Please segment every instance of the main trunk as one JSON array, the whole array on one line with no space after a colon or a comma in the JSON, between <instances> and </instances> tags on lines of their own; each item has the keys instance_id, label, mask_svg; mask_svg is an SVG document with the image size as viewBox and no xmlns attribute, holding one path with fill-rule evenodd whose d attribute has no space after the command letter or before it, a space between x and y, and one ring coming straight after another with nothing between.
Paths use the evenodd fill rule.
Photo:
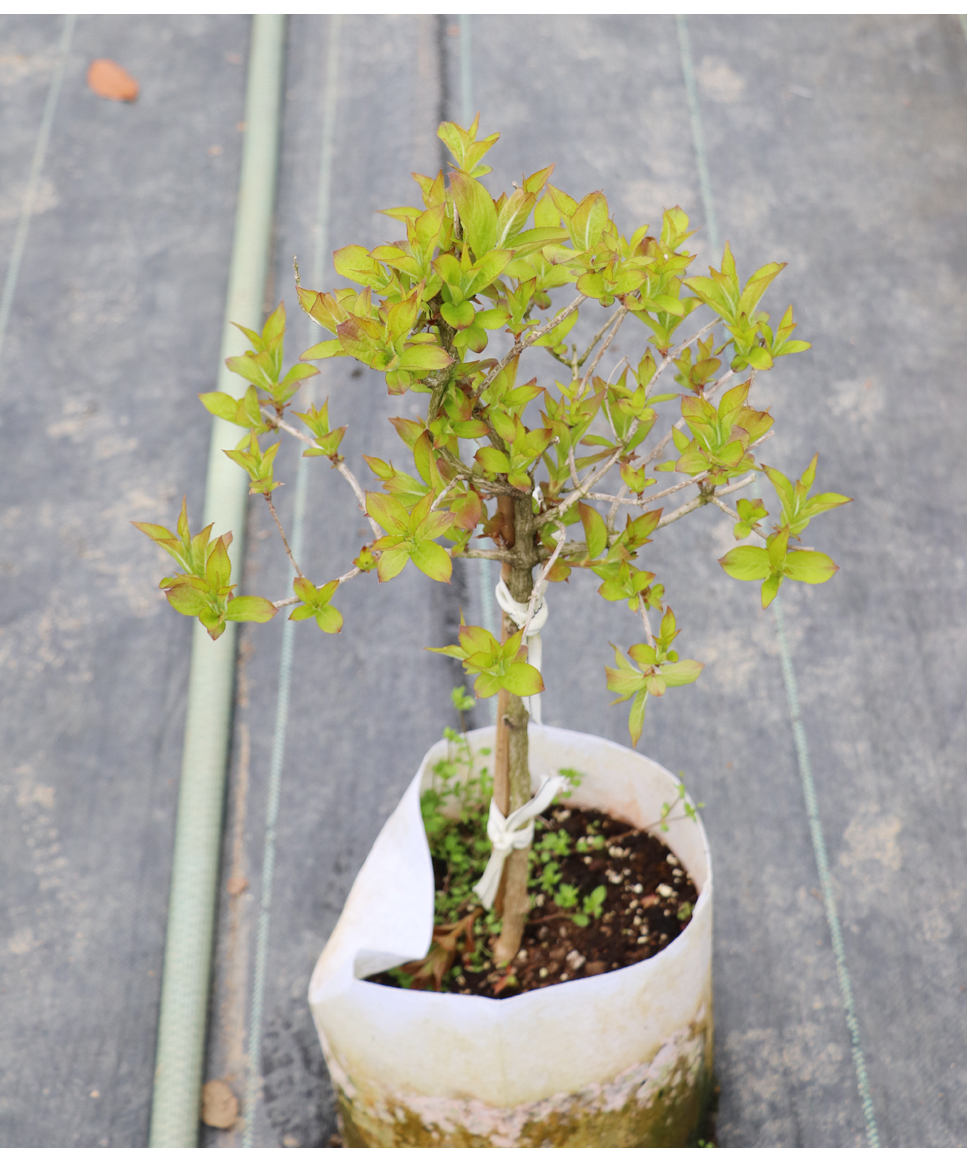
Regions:
<instances>
[{"instance_id":1,"label":"main trunk","mask_svg":"<svg viewBox=\"0 0 967 1162\"><path fill-rule=\"evenodd\" d=\"M531 799L527 728L529 715L521 697L501 691L498 700L494 795L497 806L505 816ZM529 907L527 884L530 848L513 850L507 859L498 903L502 905L503 925L494 949L496 962L503 965L512 961L519 951ZM508 537L518 560L504 567L503 577L514 600L521 603L529 602L533 585L534 551L530 499L515 501L501 496L499 506L506 519L514 522L513 540ZM517 626L504 614L502 636L504 640L517 631Z\"/></svg>"}]
</instances>

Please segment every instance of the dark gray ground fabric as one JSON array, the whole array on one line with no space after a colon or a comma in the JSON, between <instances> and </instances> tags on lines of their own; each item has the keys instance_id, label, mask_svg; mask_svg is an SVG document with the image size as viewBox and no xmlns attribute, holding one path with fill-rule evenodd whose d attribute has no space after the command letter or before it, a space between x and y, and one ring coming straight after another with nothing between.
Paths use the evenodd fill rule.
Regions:
<instances>
[{"instance_id":1,"label":"dark gray ground fabric","mask_svg":"<svg viewBox=\"0 0 967 1162\"><path fill-rule=\"evenodd\" d=\"M157 587L159 555L128 521L168 519L188 489L199 516L208 432L186 421L198 392L214 385L240 155L248 24L244 18L97 18L78 20L9 325L0 377L3 471L0 685L2 689L0 999L0 1140L6 1146L112 1146L146 1144L190 628L169 616ZM5 271L62 29L62 18L4 17L0 21L2 241ZM143 92L134 106L100 100L85 85L86 66L96 57L115 57L139 79Z\"/></svg>"},{"instance_id":2,"label":"dark gray ground fabric","mask_svg":"<svg viewBox=\"0 0 967 1162\"><path fill-rule=\"evenodd\" d=\"M425 752L452 718L448 694L456 678L450 663L422 651L423 644L443 644L459 620L459 597L408 569L390 591L371 574L344 588L337 603L348 623L340 636L322 635L312 624L296 634L265 992L264 1038L259 1053L264 1095L256 1111L256 1144L327 1145L335 1126L322 1056L305 999L309 975L369 847ZM410 203L419 192L409 172L439 170L439 50L436 19L345 18L340 33L329 250L358 238L398 238L398 223L377 213L380 208ZM226 833L226 875L250 880L248 891L225 906L214 1007L222 1023L212 1031L211 1072L244 1088L267 788L275 730L282 621L278 618L265 633L242 631L243 703L236 718L236 756ZM293 17L289 34L288 101L278 219L277 295L292 309L291 352L296 356L323 333L296 309L290 260L296 254L307 286L318 200L328 28L326 21ZM349 361L334 361L312 385L319 403L328 396L333 423L350 425L342 448L362 480L369 478L361 454L399 458L399 439L385 417L414 414L418 397L388 398L382 378L366 370L354 373ZM311 576L339 576L372 534L344 480L317 459L310 467L303 567ZM249 590L279 598L289 583L270 514L255 507L246 578ZM280 479L293 481L300 447L280 453ZM281 521L291 529L292 487L278 492ZM335 275L326 262L327 287Z\"/></svg>"},{"instance_id":3,"label":"dark gray ground fabric","mask_svg":"<svg viewBox=\"0 0 967 1162\"><path fill-rule=\"evenodd\" d=\"M4 898L0 946L0 1139L2 1145L145 1145L190 634L153 593L161 563L126 521L174 519L182 492L199 514L208 431L193 396L214 382L240 152L248 21L242 17L86 18L78 20L2 361L2 725L0 788ZM967 45L956 17L690 17L688 22L714 214L744 273L773 258L790 262L765 302L777 314L794 301L801 334L815 345L755 386L779 422L767 459L795 477L819 450L819 486L857 499L812 525L808 538L843 567L828 586L783 588L782 598L879 1135L884 1146L962 1146L967 1136L963 743L965 428L962 361L967 195ZM480 621L479 568L468 562L448 590L408 571L391 587L360 578L339 595L347 626L336 639L303 624L295 634L260 1045L248 1044L267 799L277 721L282 622L243 630L207 1077L224 1077L244 1099L249 1055L263 1081L254 1114L255 1145L327 1145L335 1128L331 1094L305 998L309 975L375 834L450 713L451 664L420 649L449 639L460 610ZM862 1146L867 1131L812 845L772 615L759 610L757 588L728 580L714 561L734 542L726 516L705 509L659 535L649 552L683 628L682 653L709 663L700 683L651 705L641 748L685 778L703 810L715 857L718 1139L721 1146ZM485 129L504 134L493 154L495 189L554 160L557 183L576 195L601 187L626 232L680 202L700 227L706 215L674 17L472 18L472 87ZM440 167L436 122L462 111L457 17L341 18L328 247L393 239L399 228L376 211L415 199L408 172ZM291 18L271 306L284 297L292 319L291 356L315 339L292 295L291 255L307 279L317 228L330 18ZM609 645L637 639L628 611L593 598L590 576L553 588L545 649L546 721L626 741L625 717L603 688ZM9 254L61 30L61 17L0 18L0 247ZM343 450L365 481L361 453L397 457L398 441L386 420L423 399L388 399L378 378L336 362L313 385L348 431ZM318 460L310 464L305 564L315 578L341 573L368 534L344 481ZM280 597L288 581L266 512L253 504L245 590ZM142 98L132 107L97 100L83 84L89 60L114 56L141 80ZM280 515L290 524L297 455L288 448L279 457ZM240 1128L205 1132L204 1145L239 1144ZM555 367L535 358L533 372L553 379ZM710 261L703 230L695 269Z\"/></svg>"}]
</instances>

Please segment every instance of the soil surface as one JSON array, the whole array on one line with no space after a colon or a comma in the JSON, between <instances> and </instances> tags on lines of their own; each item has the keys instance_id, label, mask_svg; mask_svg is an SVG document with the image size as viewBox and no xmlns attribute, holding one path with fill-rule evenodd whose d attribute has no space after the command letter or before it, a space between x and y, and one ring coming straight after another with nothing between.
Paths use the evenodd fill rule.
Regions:
<instances>
[{"instance_id":1,"label":"soil surface","mask_svg":"<svg viewBox=\"0 0 967 1162\"><path fill-rule=\"evenodd\" d=\"M584 897L600 885L607 891L599 914L582 927L542 894L536 894L519 955L510 967L474 972L464 964L461 948L457 949L453 965L443 982L442 991L491 997L508 997L554 984L613 971L650 958L667 946L688 924L698 893L688 874L665 844L651 833L630 828L629 824L594 810L558 807L547 818L547 831L564 830L575 840L592 832L604 836L605 846L584 854L575 851L559 860L562 882L574 885ZM446 881L447 867L442 861L434 860L437 890ZM382 973L368 979L393 987L401 986L389 973Z\"/></svg>"}]
</instances>

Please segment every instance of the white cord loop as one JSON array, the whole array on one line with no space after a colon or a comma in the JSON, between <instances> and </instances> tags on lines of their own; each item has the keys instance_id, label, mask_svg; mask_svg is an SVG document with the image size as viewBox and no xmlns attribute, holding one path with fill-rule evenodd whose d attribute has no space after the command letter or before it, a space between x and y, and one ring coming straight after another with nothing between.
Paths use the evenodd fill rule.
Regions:
<instances>
[{"instance_id":1,"label":"white cord loop","mask_svg":"<svg viewBox=\"0 0 967 1162\"><path fill-rule=\"evenodd\" d=\"M540 632L546 623L548 616L548 608L546 600L542 597L534 613L527 630L528 663L540 671L542 662L542 650ZM501 579L495 589L495 596L498 604L519 629L525 625L529 608L529 604L517 602L512 596L505 582ZM536 694L523 699L531 720L542 723L540 694Z\"/></svg>"},{"instance_id":2,"label":"white cord loop","mask_svg":"<svg viewBox=\"0 0 967 1162\"><path fill-rule=\"evenodd\" d=\"M492 799L486 831L493 848L483 875L473 889L486 909L492 908L499 887L506 859L512 850L524 850L533 842L535 817L548 807L568 780L561 775L545 776L536 796L505 817Z\"/></svg>"}]
</instances>

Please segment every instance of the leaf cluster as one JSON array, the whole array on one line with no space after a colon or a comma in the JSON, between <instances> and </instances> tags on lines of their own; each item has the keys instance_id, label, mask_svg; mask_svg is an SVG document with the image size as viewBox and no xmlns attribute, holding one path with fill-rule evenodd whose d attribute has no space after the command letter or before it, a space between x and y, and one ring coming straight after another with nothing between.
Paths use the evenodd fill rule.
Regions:
<instances>
[{"instance_id":1,"label":"leaf cluster","mask_svg":"<svg viewBox=\"0 0 967 1162\"><path fill-rule=\"evenodd\" d=\"M160 544L183 555L182 573L165 584L172 605L216 630L227 618L266 619L281 605L295 604L293 620L314 620L323 632L339 632L343 618L330 602L339 584L371 572L388 584L411 564L436 582L450 582L453 558L488 555L539 587L568 581L576 569L594 572L604 601L624 601L642 621L644 641L616 654L616 668L606 668L608 687L631 705L629 729L638 741L647 697L697 679L700 663L678 660L670 646L676 626L661 583L642 552L661 528L751 482L757 472L765 473L777 493L780 515L772 532L762 531L769 514L762 500L738 499L734 535L766 542L736 546L720 560L729 576L762 582L762 602L768 605L785 579L818 584L837 570L830 558L797 542L812 517L847 501L834 492L811 497L816 458L796 484L758 459L758 447L772 435L774 416L753 403L754 380L783 356L805 351L789 307L775 326L761 303L785 264L770 261L743 280L729 245L707 276L692 273L689 217L678 205L665 210L659 227L620 232L602 190L575 197L552 183L553 165L538 169L496 197L485 185L487 155L500 135L481 136L478 117L469 128L445 121L438 134L452 156L449 172L414 176L419 193L413 203L385 210L398 237L370 248L354 243L334 252L334 268L345 285L321 291L297 284L299 305L326 333L286 371L284 357L285 308L280 303L260 332L242 328L251 349L227 362L244 384L237 395L215 392L200 397L208 411L246 432L228 456L249 474L250 490L272 506L279 432L292 434L306 445L303 456L327 458L351 485L374 533L342 577L319 583L305 579L285 541L296 575L293 599L232 598L226 541L189 552L182 537L155 526L140 526ZM340 450L347 429L310 398L295 412L295 393L317 373L314 362L349 358L383 376L389 395L423 398L426 411L391 418L403 459L364 458L376 482L368 490L358 483ZM520 698L543 689L543 678L527 660L520 632L500 643L481 627L461 625L458 643L435 650L461 660L479 698L504 690ZM551 383L521 374L527 348L543 348L565 374ZM623 325L636 331L621 348L635 351L606 375L603 358ZM584 351L571 341L580 319L592 312L604 321ZM680 326L697 312L706 320L690 338L681 339ZM660 501L688 486L695 496L677 508ZM649 610L662 617L657 640L648 625ZM675 383L661 387L666 370Z\"/></svg>"},{"instance_id":2,"label":"leaf cluster","mask_svg":"<svg viewBox=\"0 0 967 1162\"><path fill-rule=\"evenodd\" d=\"M456 658L462 662L466 673L476 676L474 689L477 697L486 698L503 689L522 697L542 692L544 687L540 672L526 661L527 647L522 644L522 630L501 643L483 627L469 626L462 622L459 634L459 644L446 647L428 648L432 652Z\"/></svg>"},{"instance_id":3,"label":"leaf cluster","mask_svg":"<svg viewBox=\"0 0 967 1162\"><path fill-rule=\"evenodd\" d=\"M235 323L252 345L244 354L226 359L227 366L250 384L240 399L223 392L204 393L199 398L210 413L232 423L260 434L267 429L261 417L260 407L269 403L280 415L303 382L319 374L318 369L307 363L296 363L282 376L283 340L286 327L285 304L280 304L267 320L261 333Z\"/></svg>"},{"instance_id":4,"label":"leaf cluster","mask_svg":"<svg viewBox=\"0 0 967 1162\"><path fill-rule=\"evenodd\" d=\"M670 647L678 633L673 611L669 606L663 616L658 637L650 644L637 644L628 649L628 661L614 645L616 668L606 667L608 689L620 696L611 704L633 700L628 723L633 743L637 743L642 731L648 695L661 697L667 688L690 684L697 680L705 665L692 659L679 659L677 652Z\"/></svg>"},{"instance_id":5,"label":"leaf cluster","mask_svg":"<svg viewBox=\"0 0 967 1162\"><path fill-rule=\"evenodd\" d=\"M839 569L827 554L813 550L790 547L790 539L797 541L814 516L849 502L849 498L835 493L824 493L810 498L809 493L814 482L818 456L814 456L803 476L793 485L778 469L763 467L779 498L783 521L766 540L765 548L749 544L731 549L719 562L729 575L740 580L759 580L763 582L761 592L763 609L771 604L784 580L788 579L809 584L820 584L830 579ZM740 510L741 520L734 526L736 538L745 536L766 513L760 501Z\"/></svg>"},{"instance_id":6,"label":"leaf cluster","mask_svg":"<svg viewBox=\"0 0 967 1162\"><path fill-rule=\"evenodd\" d=\"M211 541L212 524L193 536L189 529L186 500L184 498L175 533L158 524L133 522L136 527L162 548L177 562L181 571L161 580L159 587L163 589L171 606L179 612L188 616L196 616L214 640L223 634L226 621L267 622L278 612L273 603L258 596L232 596L235 586L230 583L231 565L228 550L232 537L229 532Z\"/></svg>"}]
</instances>

